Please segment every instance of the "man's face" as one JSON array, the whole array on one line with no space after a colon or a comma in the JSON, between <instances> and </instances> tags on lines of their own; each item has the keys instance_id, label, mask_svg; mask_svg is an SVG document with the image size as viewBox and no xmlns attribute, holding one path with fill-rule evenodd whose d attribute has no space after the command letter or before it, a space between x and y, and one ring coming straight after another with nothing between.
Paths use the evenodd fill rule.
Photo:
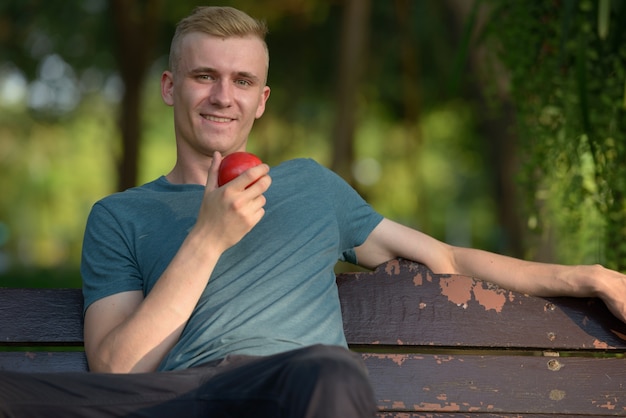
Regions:
<instances>
[{"instance_id":1,"label":"man's face","mask_svg":"<svg viewBox=\"0 0 626 418\"><path fill-rule=\"evenodd\" d=\"M224 155L245 149L248 136L255 120L263 115L270 90L266 85L267 65L267 56L263 42L255 37L243 37L219 38L200 33L193 33L186 36L181 42L179 54L180 59L174 73L164 72L162 79L162 95L166 104L174 107L174 118L178 153L190 153L196 156L212 156L214 151L219 151Z\"/></svg>"}]
</instances>

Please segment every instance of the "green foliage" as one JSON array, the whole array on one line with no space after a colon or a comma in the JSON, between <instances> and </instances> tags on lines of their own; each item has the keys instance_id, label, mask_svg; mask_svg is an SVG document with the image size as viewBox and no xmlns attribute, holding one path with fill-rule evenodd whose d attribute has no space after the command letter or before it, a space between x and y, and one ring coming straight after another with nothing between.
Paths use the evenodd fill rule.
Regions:
<instances>
[{"instance_id":1,"label":"green foliage","mask_svg":"<svg viewBox=\"0 0 626 418\"><path fill-rule=\"evenodd\" d=\"M490 1L494 8L490 21L490 43L510 73L511 91L517 108L519 136L524 169L519 177L528 196L529 225L537 232L553 240L557 261L570 263L601 262L615 269L626 269L626 125L624 116L626 95L626 34L623 23L626 16L626 4L620 1L564 0L565 1L510 2Z\"/></svg>"},{"instance_id":2,"label":"green foliage","mask_svg":"<svg viewBox=\"0 0 626 418\"><path fill-rule=\"evenodd\" d=\"M113 117L106 103L96 97L87 101L74 117L66 119L63 124L43 122L32 118L29 114L19 107L4 107L0 113L0 135L4 139L0 143L0 188L3 192L0 201L0 226L5 226L5 238L0 244L0 255L12 254L13 262L27 266L54 267L61 265L77 265L82 241L82 232L89 209L98 197L111 191L111 181L114 177L111 160L102 156L111 155L110 138L116 135Z\"/></svg>"},{"instance_id":3,"label":"green foliage","mask_svg":"<svg viewBox=\"0 0 626 418\"><path fill-rule=\"evenodd\" d=\"M56 53L71 60L77 68L97 67L111 68L114 64L111 43L111 26L108 19L106 2L97 0L66 0L59 2L40 0L4 0L0 5L0 47L3 51L3 60L11 61L33 79L41 59L50 54Z\"/></svg>"},{"instance_id":4,"label":"green foliage","mask_svg":"<svg viewBox=\"0 0 626 418\"><path fill-rule=\"evenodd\" d=\"M82 283L79 269L74 267L70 268L30 268L25 268L12 270L10 274L4 275L0 275L0 287L29 288L80 288Z\"/></svg>"}]
</instances>

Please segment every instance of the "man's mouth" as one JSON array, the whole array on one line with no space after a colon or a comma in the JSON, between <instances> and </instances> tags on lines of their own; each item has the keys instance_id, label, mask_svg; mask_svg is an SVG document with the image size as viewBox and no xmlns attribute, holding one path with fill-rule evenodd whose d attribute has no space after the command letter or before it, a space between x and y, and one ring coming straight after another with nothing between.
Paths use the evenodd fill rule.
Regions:
<instances>
[{"instance_id":1,"label":"man's mouth","mask_svg":"<svg viewBox=\"0 0 626 418\"><path fill-rule=\"evenodd\" d=\"M210 115L203 114L202 117L205 119L213 122L224 123L233 121L233 119L231 118L221 117Z\"/></svg>"}]
</instances>

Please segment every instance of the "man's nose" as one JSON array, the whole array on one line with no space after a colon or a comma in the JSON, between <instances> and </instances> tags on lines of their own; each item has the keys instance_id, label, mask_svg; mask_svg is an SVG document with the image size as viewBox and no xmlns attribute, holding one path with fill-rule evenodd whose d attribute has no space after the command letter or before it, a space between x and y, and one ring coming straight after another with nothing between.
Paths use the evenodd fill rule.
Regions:
<instances>
[{"instance_id":1,"label":"man's nose","mask_svg":"<svg viewBox=\"0 0 626 418\"><path fill-rule=\"evenodd\" d=\"M210 98L211 103L217 106L222 107L228 107L232 104L233 96L233 86L227 79L221 79L213 84L211 91Z\"/></svg>"}]
</instances>

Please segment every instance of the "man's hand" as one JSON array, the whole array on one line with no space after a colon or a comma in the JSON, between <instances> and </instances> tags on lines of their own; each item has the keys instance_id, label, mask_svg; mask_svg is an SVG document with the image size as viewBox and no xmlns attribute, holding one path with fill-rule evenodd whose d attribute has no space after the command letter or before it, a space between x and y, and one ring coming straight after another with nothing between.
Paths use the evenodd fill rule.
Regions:
<instances>
[{"instance_id":1,"label":"man's hand","mask_svg":"<svg viewBox=\"0 0 626 418\"><path fill-rule=\"evenodd\" d=\"M598 295L604 302L610 311L619 319L626 323L626 275L600 266L593 266L592 268L597 269L600 284L600 288Z\"/></svg>"},{"instance_id":2,"label":"man's hand","mask_svg":"<svg viewBox=\"0 0 626 418\"><path fill-rule=\"evenodd\" d=\"M266 200L263 194L267 191L271 183L269 175L269 166L265 164L250 168L235 179L221 187L217 186L218 172L222 157L220 153L215 152L209 171L204 196L195 227L193 232L214 238L209 240L210 244L219 246L219 251L224 251L239 242L261 219L265 212L264 207Z\"/></svg>"}]
</instances>

